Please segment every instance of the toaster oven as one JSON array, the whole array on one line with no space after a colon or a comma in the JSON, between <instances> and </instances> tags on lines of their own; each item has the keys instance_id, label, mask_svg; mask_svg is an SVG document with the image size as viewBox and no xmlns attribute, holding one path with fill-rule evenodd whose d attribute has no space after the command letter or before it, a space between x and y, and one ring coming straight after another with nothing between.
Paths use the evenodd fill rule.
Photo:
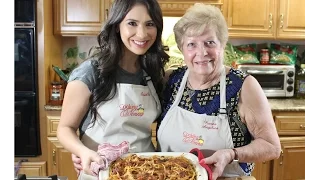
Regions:
<instances>
[{"instance_id":1,"label":"toaster oven","mask_svg":"<svg viewBox=\"0 0 320 180\"><path fill-rule=\"evenodd\" d=\"M264 92L267 97L294 97L295 67L294 65L238 65L238 69L242 71L255 77L261 86Z\"/></svg>"}]
</instances>

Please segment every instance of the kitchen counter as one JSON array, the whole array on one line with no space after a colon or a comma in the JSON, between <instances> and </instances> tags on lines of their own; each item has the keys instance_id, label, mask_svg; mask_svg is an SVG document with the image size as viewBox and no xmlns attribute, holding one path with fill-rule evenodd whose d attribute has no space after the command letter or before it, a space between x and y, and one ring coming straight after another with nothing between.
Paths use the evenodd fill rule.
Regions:
<instances>
[{"instance_id":1,"label":"kitchen counter","mask_svg":"<svg viewBox=\"0 0 320 180\"><path fill-rule=\"evenodd\" d=\"M300 99L288 98L284 99L274 98L269 98L268 100L272 111L305 111L305 99Z\"/></svg>"},{"instance_id":2,"label":"kitchen counter","mask_svg":"<svg viewBox=\"0 0 320 180\"><path fill-rule=\"evenodd\" d=\"M269 98L268 100L272 111L305 111L305 99L284 98ZM62 106L45 105L45 107L44 107L46 111L60 111L62 107Z\"/></svg>"}]
</instances>

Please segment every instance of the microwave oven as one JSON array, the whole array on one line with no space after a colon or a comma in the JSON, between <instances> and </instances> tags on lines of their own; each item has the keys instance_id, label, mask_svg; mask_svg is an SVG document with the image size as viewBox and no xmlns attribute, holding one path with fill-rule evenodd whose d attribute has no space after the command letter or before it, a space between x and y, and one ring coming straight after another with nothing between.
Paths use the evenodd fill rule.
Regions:
<instances>
[{"instance_id":1,"label":"microwave oven","mask_svg":"<svg viewBox=\"0 0 320 180\"><path fill-rule=\"evenodd\" d=\"M295 74L295 66L293 65L238 65L237 69L239 69L245 73L252 75L258 81L267 97L292 97L294 96Z\"/></svg>"}]
</instances>

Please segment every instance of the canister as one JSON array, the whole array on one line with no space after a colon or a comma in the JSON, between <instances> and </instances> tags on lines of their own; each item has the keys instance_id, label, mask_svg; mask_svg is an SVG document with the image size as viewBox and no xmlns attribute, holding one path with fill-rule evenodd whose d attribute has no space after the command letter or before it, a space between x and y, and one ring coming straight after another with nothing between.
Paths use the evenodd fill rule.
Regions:
<instances>
[{"instance_id":1,"label":"canister","mask_svg":"<svg viewBox=\"0 0 320 180\"><path fill-rule=\"evenodd\" d=\"M53 81L52 83L51 81L50 92L50 104L53 105L62 105L64 94L64 87L62 82Z\"/></svg>"},{"instance_id":2,"label":"canister","mask_svg":"<svg viewBox=\"0 0 320 180\"><path fill-rule=\"evenodd\" d=\"M260 64L269 64L269 53L268 49L261 49L260 54Z\"/></svg>"}]
</instances>

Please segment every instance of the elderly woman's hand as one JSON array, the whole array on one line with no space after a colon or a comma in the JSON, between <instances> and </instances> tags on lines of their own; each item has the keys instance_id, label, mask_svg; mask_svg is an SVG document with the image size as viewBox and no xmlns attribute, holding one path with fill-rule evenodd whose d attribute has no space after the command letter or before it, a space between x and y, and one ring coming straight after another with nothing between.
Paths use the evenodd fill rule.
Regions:
<instances>
[{"instance_id":1,"label":"elderly woman's hand","mask_svg":"<svg viewBox=\"0 0 320 180\"><path fill-rule=\"evenodd\" d=\"M233 154L232 156L233 151L230 149L222 149L215 152L210 156L200 161L200 163L204 163L207 164L212 167L213 174L213 180L215 180L223 174L224 169L233 159Z\"/></svg>"}]
</instances>

